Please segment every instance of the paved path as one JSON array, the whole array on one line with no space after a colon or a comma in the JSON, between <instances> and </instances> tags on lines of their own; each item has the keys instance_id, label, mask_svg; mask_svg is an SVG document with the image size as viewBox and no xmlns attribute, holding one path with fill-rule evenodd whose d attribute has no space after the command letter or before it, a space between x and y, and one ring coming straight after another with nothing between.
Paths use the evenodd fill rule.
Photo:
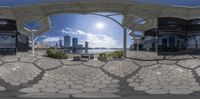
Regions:
<instances>
[{"instance_id":1,"label":"paved path","mask_svg":"<svg viewBox=\"0 0 200 99\"><path fill-rule=\"evenodd\" d=\"M168 56L156 56L155 53L145 52L133 52L130 54L128 59L115 60L107 62L103 62L96 60L92 60L80 62L75 62L68 59L59 60L57 59L52 59L44 56L42 56L46 54L41 52L37 53L34 57L27 53L19 53L14 56L4 56L0 58L0 96L12 97L35 98L103 98L111 98L115 99L128 98L134 97L137 98L141 97L142 98L158 98L164 96L177 98L180 95L195 97L200 95L200 76L200 57L197 55ZM138 56L130 56L134 54Z\"/></svg>"}]
</instances>

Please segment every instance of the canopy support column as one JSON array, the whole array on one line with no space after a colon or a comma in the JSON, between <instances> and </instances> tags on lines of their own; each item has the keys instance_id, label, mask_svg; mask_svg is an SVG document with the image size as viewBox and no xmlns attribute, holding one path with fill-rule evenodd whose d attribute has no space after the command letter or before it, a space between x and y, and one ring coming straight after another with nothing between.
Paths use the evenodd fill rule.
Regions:
<instances>
[{"instance_id":1,"label":"canopy support column","mask_svg":"<svg viewBox=\"0 0 200 99\"><path fill-rule=\"evenodd\" d=\"M35 52L35 42L34 37L34 33L35 32L31 31L32 37L32 53L34 56Z\"/></svg>"},{"instance_id":2,"label":"canopy support column","mask_svg":"<svg viewBox=\"0 0 200 99\"><path fill-rule=\"evenodd\" d=\"M127 55L127 28L123 28L124 33L123 34L123 55L125 59Z\"/></svg>"},{"instance_id":3,"label":"canopy support column","mask_svg":"<svg viewBox=\"0 0 200 99\"><path fill-rule=\"evenodd\" d=\"M139 42L138 44L139 41L137 39L137 51L139 51Z\"/></svg>"}]
</instances>

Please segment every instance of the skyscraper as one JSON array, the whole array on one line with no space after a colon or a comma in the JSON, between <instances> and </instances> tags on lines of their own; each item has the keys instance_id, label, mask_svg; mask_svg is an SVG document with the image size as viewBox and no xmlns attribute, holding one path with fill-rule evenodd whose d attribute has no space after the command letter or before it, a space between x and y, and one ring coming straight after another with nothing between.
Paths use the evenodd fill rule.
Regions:
<instances>
[{"instance_id":1,"label":"skyscraper","mask_svg":"<svg viewBox=\"0 0 200 99\"><path fill-rule=\"evenodd\" d=\"M72 40L72 47L75 48L78 46L78 38L75 38L75 36Z\"/></svg>"},{"instance_id":2,"label":"skyscraper","mask_svg":"<svg viewBox=\"0 0 200 99\"><path fill-rule=\"evenodd\" d=\"M71 36L68 35L64 36L64 46L67 48L71 47L70 46L70 37Z\"/></svg>"},{"instance_id":3,"label":"skyscraper","mask_svg":"<svg viewBox=\"0 0 200 99\"><path fill-rule=\"evenodd\" d=\"M62 46L62 40L60 38L59 45L61 48Z\"/></svg>"},{"instance_id":4,"label":"skyscraper","mask_svg":"<svg viewBox=\"0 0 200 99\"><path fill-rule=\"evenodd\" d=\"M85 45L85 53L88 53L88 42L86 40Z\"/></svg>"}]
</instances>

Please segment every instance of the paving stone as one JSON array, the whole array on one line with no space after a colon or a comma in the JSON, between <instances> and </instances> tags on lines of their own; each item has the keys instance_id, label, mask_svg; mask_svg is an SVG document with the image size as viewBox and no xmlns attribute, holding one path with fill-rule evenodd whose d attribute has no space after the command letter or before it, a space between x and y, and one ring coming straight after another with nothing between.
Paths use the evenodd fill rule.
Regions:
<instances>
[{"instance_id":1,"label":"paving stone","mask_svg":"<svg viewBox=\"0 0 200 99\"><path fill-rule=\"evenodd\" d=\"M190 59L194 58L190 55L177 55L179 56L175 56L169 59Z\"/></svg>"},{"instance_id":2,"label":"paving stone","mask_svg":"<svg viewBox=\"0 0 200 99\"><path fill-rule=\"evenodd\" d=\"M41 70L40 70L32 64L30 63L14 62L10 63L7 63L3 64L0 68L0 77L6 82L10 83L12 85L17 86L21 84L26 83L29 81L33 80L34 78L35 77L40 74Z\"/></svg>"},{"instance_id":3,"label":"paving stone","mask_svg":"<svg viewBox=\"0 0 200 99\"><path fill-rule=\"evenodd\" d=\"M61 60L55 59L47 58L43 58L39 60L36 62L36 65L43 69L47 70L48 69L54 68L62 65L60 61Z\"/></svg>"},{"instance_id":4,"label":"paving stone","mask_svg":"<svg viewBox=\"0 0 200 99\"><path fill-rule=\"evenodd\" d=\"M115 88L103 88L99 91L105 93L116 93L120 91L119 89Z\"/></svg>"},{"instance_id":5,"label":"paving stone","mask_svg":"<svg viewBox=\"0 0 200 99\"><path fill-rule=\"evenodd\" d=\"M76 94L72 95L72 97L77 98L116 98L121 96L113 94L107 93L83 93L81 94Z\"/></svg>"},{"instance_id":6,"label":"paving stone","mask_svg":"<svg viewBox=\"0 0 200 99\"><path fill-rule=\"evenodd\" d=\"M86 87L80 90L83 90L81 91L88 92L98 92L100 90L98 88L90 87Z\"/></svg>"},{"instance_id":7,"label":"paving stone","mask_svg":"<svg viewBox=\"0 0 200 99\"><path fill-rule=\"evenodd\" d=\"M185 90L181 89L177 90L179 89L175 90L170 90L169 93L172 94L192 94L193 92L193 91L186 89Z\"/></svg>"},{"instance_id":8,"label":"paving stone","mask_svg":"<svg viewBox=\"0 0 200 99\"><path fill-rule=\"evenodd\" d=\"M140 86L136 86L138 87L134 87L134 90L141 91L149 90L149 88L148 87Z\"/></svg>"},{"instance_id":9,"label":"paving stone","mask_svg":"<svg viewBox=\"0 0 200 99\"><path fill-rule=\"evenodd\" d=\"M108 86L105 84L96 84L95 87L98 88L106 88Z\"/></svg>"},{"instance_id":10,"label":"paving stone","mask_svg":"<svg viewBox=\"0 0 200 99\"><path fill-rule=\"evenodd\" d=\"M120 87L120 85L116 83L112 83L108 85L108 87L113 88Z\"/></svg>"},{"instance_id":11,"label":"paving stone","mask_svg":"<svg viewBox=\"0 0 200 99\"><path fill-rule=\"evenodd\" d=\"M141 66L146 66L153 65L157 63L156 61L146 61L138 60L134 60L134 62L135 62Z\"/></svg>"},{"instance_id":12,"label":"paving stone","mask_svg":"<svg viewBox=\"0 0 200 99\"><path fill-rule=\"evenodd\" d=\"M126 80L129 82L129 86L134 87L134 90L143 91L147 92L145 93L154 94L167 94L166 91L168 92L173 90L174 91L175 91L174 93L178 90L184 94L184 92L187 93L191 92L189 89L193 86L200 87L198 82L196 82L196 79L195 79L191 70L182 68L176 65L170 64L172 65L164 64L158 64L148 67L144 67L135 75L131 77L133 78ZM187 89L189 91L183 91ZM195 89L194 88L192 92L196 90ZM196 88L197 91L199 89L197 88ZM171 94L173 92L169 93ZM182 89L180 90L177 89ZM160 93L159 92L160 89Z\"/></svg>"},{"instance_id":13,"label":"paving stone","mask_svg":"<svg viewBox=\"0 0 200 99\"><path fill-rule=\"evenodd\" d=\"M43 88L47 87L43 84L36 84L32 86L34 87L32 88Z\"/></svg>"},{"instance_id":14,"label":"paving stone","mask_svg":"<svg viewBox=\"0 0 200 99\"><path fill-rule=\"evenodd\" d=\"M7 89L5 87L1 86L0 87L0 91L5 91Z\"/></svg>"},{"instance_id":15,"label":"paving stone","mask_svg":"<svg viewBox=\"0 0 200 99\"><path fill-rule=\"evenodd\" d=\"M37 58L31 57L22 57L21 56L20 61L25 62L33 62L37 60Z\"/></svg>"},{"instance_id":16,"label":"paving stone","mask_svg":"<svg viewBox=\"0 0 200 99\"><path fill-rule=\"evenodd\" d=\"M95 86L94 85L94 83L84 83L84 86L89 87Z\"/></svg>"},{"instance_id":17,"label":"paving stone","mask_svg":"<svg viewBox=\"0 0 200 99\"><path fill-rule=\"evenodd\" d=\"M185 60L182 60L177 63L178 64L184 67L193 68L194 68L200 65L200 60L198 59L189 59Z\"/></svg>"},{"instance_id":18,"label":"paving stone","mask_svg":"<svg viewBox=\"0 0 200 99\"><path fill-rule=\"evenodd\" d=\"M150 90L146 90L145 92L148 94L168 94L169 93L168 90L158 89L154 89Z\"/></svg>"},{"instance_id":19,"label":"paving stone","mask_svg":"<svg viewBox=\"0 0 200 99\"><path fill-rule=\"evenodd\" d=\"M111 61L105 64L103 68L107 71L115 75L120 77L124 77L129 74L135 71L135 70L139 67L130 60L124 60L120 61Z\"/></svg>"},{"instance_id":20,"label":"paving stone","mask_svg":"<svg viewBox=\"0 0 200 99\"><path fill-rule=\"evenodd\" d=\"M40 90L43 92L48 92L55 93L59 91L61 89L55 88L41 88Z\"/></svg>"},{"instance_id":21,"label":"paving stone","mask_svg":"<svg viewBox=\"0 0 200 99\"><path fill-rule=\"evenodd\" d=\"M93 66L96 67L100 67L105 64L104 62L97 60L89 60L89 61L82 63L85 65Z\"/></svg>"},{"instance_id":22,"label":"paving stone","mask_svg":"<svg viewBox=\"0 0 200 99\"><path fill-rule=\"evenodd\" d=\"M79 65L83 63L80 61L74 61L67 59L63 59L61 60L63 63L64 64L67 66L75 65Z\"/></svg>"},{"instance_id":23,"label":"paving stone","mask_svg":"<svg viewBox=\"0 0 200 99\"><path fill-rule=\"evenodd\" d=\"M20 95L17 97L31 98L42 98L46 99L47 98L52 98L50 99L55 98L55 99L62 98L69 98L69 95L65 94L49 93L31 93L27 94Z\"/></svg>"},{"instance_id":24,"label":"paving stone","mask_svg":"<svg viewBox=\"0 0 200 99\"><path fill-rule=\"evenodd\" d=\"M77 94L82 93L82 91L75 89L67 89L60 91L57 93L68 94Z\"/></svg>"},{"instance_id":25,"label":"paving stone","mask_svg":"<svg viewBox=\"0 0 200 99\"><path fill-rule=\"evenodd\" d=\"M105 88L108 87L109 84L113 84L113 88L118 85L117 84L112 82L119 82L119 80L114 79L103 72L98 68L94 68L82 65L77 65L75 66L64 66L53 70L47 71L45 73L41 80L36 84L35 84L30 88L38 88L43 92L59 93L64 94L77 94L85 92L98 92L100 87L101 88ZM98 85L97 86L97 87L94 86ZM97 88L98 86L99 88Z\"/></svg>"},{"instance_id":26,"label":"paving stone","mask_svg":"<svg viewBox=\"0 0 200 99\"><path fill-rule=\"evenodd\" d=\"M39 94L40 90L36 88L24 88L20 90L20 92L29 93L37 93L38 92Z\"/></svg>"},{"instance_id":27,"label":"paving stone","mask_svg":"<svg viewBox=\"0 0 200 99\"><path fill-rule=\"evenodd\" d=\"M0 59L0 65L4 64L3 63Z\"/></svg>"},{"instance_id":28,"label":"paving stone","mask_svg":"<svg viewBox=\"0 0 200 99\"><path fill-rule=\"evenodd\" d=\"M193 91L200 91L200 86L197 86L193 87L188 88Z\"/></svg>"},{"instance_id":29,"label":"paving stone","mask_svg":"<svg viewBox=\"0 0 200 99\"><path fill-rule=\"evenodd\" d=\"M5 56L0 59L3 60L5 62L17 62L18 61L18 57L16 56Z\"/></svg>"},{"instance_id":30,"label":"paving stone","mask_svg":"<svg viewBox=\"0 0 200 99\"><path fill-rule=\"evenodd\" d=\"M147 60L152 60L163 59L164 56L160 55L159 57L157 54L157 52L153 52L143 51L127 51L127 57L130 58L140 59Z\"/></svg>"},{"instance_id":31,"label":"paving stone","mask_svg":"<svg viewBox=\"0 0 200 99\"><path fill-rule=\"evenodd\" d=\"M178 61L174 60L160 60L159 63L164 64L174 64Z\"/></svg>"},{"instance_id":32,"label":"paving stone","mask_svg":"<svg viewBox=\"0 0 200 99\"><path fill-rule=\"evenodd\" d=\"M70 88L70 86L63 84L61 85L57 85L56 88L63 89L61 90L68 89Z\"/></svg>"},{"instance_id":33,"label":"paving stone","mask_svg":"<svg viewBox=\"0 0 200 99\"><path fill-rule=\"evenodd\" d=\"M83 85L71 85L71 88L74 89L80 89L84 87Z\"/></svg>"},{"instance_id":34,"label":"paving stone","mask_svg":"<svg viewBox=\"0 0 200 99\"><path fill-rule=\"evenodd\" d=\"M200 75L200 67L199 67L195 70L199 77Z\"/></svg>"}]
</instances>

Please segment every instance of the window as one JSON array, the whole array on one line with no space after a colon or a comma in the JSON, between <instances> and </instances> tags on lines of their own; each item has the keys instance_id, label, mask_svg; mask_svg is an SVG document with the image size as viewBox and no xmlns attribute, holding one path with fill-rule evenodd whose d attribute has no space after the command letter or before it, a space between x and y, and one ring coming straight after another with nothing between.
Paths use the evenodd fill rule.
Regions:
<instances>
[{"instance_id":1,"label":"window","mask_svg":"<svg viewBox=\"0 0 200 99\"><path fill-rule=\"evenodd\" d=\"M7 21L3 20L1 20L0 23L0 25L6 25L7 23Z\"/></svg>"},{"instance_id":2,"label":"window","mask_svg":"<svg viewBox=\"0 0 200 99\"><path fill-rule=\"evenodd\" d=\"M168 23L170 27L176 27L177 26L177 22L175 21L169 21Z\"/></svg>"},{"instance_id":3,"label":"window","mask_svg":"<svg viewBox=\"0 0 200 99\"><path fill-rule=\"evenodd\" d=\"M169 45L170 47L174 47L175 39L174 37L169 37Z\"/></svg>"},{"instance_id":4,"label":"window","mask_svg":"<svg viewBox=\"0 0 200 99\"><path fill-rule=\"evenodd\" d=\"M193 20L191 24L194 25L200 25L200 20L194 20L194 22Z\"/></svg>"}]
</instances>

